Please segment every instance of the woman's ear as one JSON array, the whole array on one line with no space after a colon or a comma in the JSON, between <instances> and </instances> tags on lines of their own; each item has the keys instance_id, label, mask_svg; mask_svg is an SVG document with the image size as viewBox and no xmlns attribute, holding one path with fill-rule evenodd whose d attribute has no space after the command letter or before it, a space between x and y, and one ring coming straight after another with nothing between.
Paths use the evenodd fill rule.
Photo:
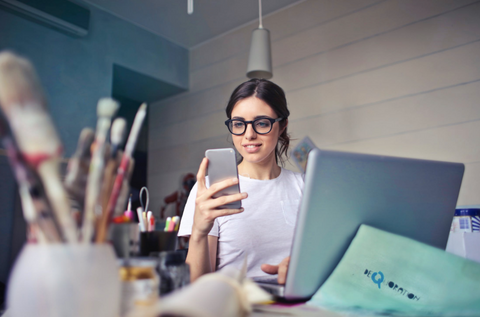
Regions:
<instances>
[{"instance_id":1,"label":"woman's ear","mask_svg":"<svg viewBox=\"0 0 480 317\"><path fill-rule=\"evenodd\" d=\"M286 129L288 125L288 119L289 118L285 119L285 123L282 129L280 134L282 134Z\"/></svg>"}]
</instances>

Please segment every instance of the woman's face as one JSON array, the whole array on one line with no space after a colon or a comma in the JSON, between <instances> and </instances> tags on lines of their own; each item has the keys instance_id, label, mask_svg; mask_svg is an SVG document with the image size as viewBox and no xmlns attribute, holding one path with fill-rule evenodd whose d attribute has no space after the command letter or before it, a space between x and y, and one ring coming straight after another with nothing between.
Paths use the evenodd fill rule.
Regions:
<instances>
[{"instance_id":1,"label":"woman's face","mask_svg":"<svg viewBox=\"0 0 480 317\"><path fill-rule=\"evenodd\" d=\"M245 133L241 135L232 135L233 142L237 150L246 162L256 163L267 162L272 159L275 163L275 150L279 137L283 130L280 127L279 121L273 124L272 129L268 134L259 134L254 131L252 124L248 124ZM231 119L241 119L247 121L252 121L257 118L262 117L266 117L276 119L277 116L273 109L266 103L262 100L253 96L239 101L234 107L231 114Z\"/></svg>"}]
</instances>

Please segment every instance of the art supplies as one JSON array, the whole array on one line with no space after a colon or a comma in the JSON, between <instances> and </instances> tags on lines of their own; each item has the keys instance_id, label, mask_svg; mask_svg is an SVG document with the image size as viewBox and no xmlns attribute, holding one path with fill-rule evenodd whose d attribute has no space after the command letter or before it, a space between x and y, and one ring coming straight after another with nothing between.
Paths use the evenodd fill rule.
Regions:
<instances>
[{"instance_id":1,"label":"art supplies","mask_svg":"<svg viewBox=\"0 0 480 317\"><path fill-rule=\"evenodd\" d=\"M12 131L21 156L29 167L37 174L44 188L45 194L49 204L61 229L63 237L67 242L74 243L78 242L78 238L76 225L70 213L70 206L66 192L61 181L59 166L62 150L62 146L51 118L46 107L46 101L35 72L30 63L26 60L8 52L0 53L0 105Z\"/></svg>"},{"instance_id":2,"label":"art supplies","mask_svg":"<svg viewBox=\"0 0 480 317\"><path fill-rule=\"evenodd\" d=\"M69 161L64 185L62 182L59 169L61 160L62 146L46 106L46 100L34 70L28 61L9 52L2 52L0 58L0 140L5 149L16 178L25 218L29 225L29 233L34 233L34 241L41 243L79 242L79 232L81 227L82 243L90 243L94 237L96 242L104 242L106 230L114 215L121 215L115 218L116 223L132 222L131 201L125 216L123 213L129 193L129 180L134 164L132 156L140 130L146 115L146 103L139 107L124 153L121 149L126 123L125 119L117 118L111 126L112 119L119 106L117 102L109 98L100 99L97 108L98 119L95 133L91 128L82 129L76 151ZM152 231L156 223L153 215L141 222ZM121 210L118 214L114 214L113 210ZM111 144L108 138L109 131Z\"/></svg>"},{"instance_id":3,"label":"art supplies","mask_svg":"<svg viewBox=\"0 0 480 317\"><path fill-rule=\"evenodd\" d=\"M178 231L180 221L180 217L178 216L174 216L173 219L175 225L174 226L173 231Z\"/></svg>"},{"instance_id":4,"label":"art supplies","mask_svg":"<svg viewBox=\"0 0 480 317\"><path fill-rule=\"evenodd\" d=\"M173 217L168 217L165 224L164 231L172 232L174 231L178 231L179 224L180 220L180 218L179 216L175 216Z\"/></svg>"},{"instance_id":5,"label":"art supplies","mask_svg":"<svg viewBox=\"0 0 480 317\"><path fill-rule=\"evenodd\" d=\"M148 211L149 203L149 192L146 186L143 186L140 191L139 197L140 199L140 203L142 207L145 211ZM144 206L143 199L143 193L147 194L146 195L146 201Z\"/></svg>"},{"instance_id":6,"label":"art supplies","mask_svg":"<svg viewBox=\"0 0 480 317\"><path fill-rule=\"evenodd\" d=\"M74 212L74 217L80 226L83 216L85 197L85 190L87 183L91 158L91 153L90 149L95 138L95 132L90 128L84 128L81 132L78 142L76 151L68 163L67 168L67 172L64 183L66 189L72 206L72 212Z\"/></svg>"},{"instance_id":7,"label":"art supplies","mask_svg":"<svg viewBox=\"0 0 480 317\"><path fill-rule=\"evenodd\" d=\"M133 221L133 213L131 209L131 203L132 205L131 199L132 201L132 196L131 193L128 201L128 204L127 209L124 213L124 215L128 217L131 220L129 221Z\"/></svg>"},{"instance_id":8,"label":"art supplies","mask_svg":"<svg viewBox=\"0 0 480 317\"><path fill-rule=\"evenodd\" d=\"M125 132L126 124L126 120L122 118L117 118L113 121L112 125L110 138L111 142L110 154L107 160L103 180L101 200L102 210L106 210L108 203L109 198L111 194L115 178L115 174L121 159L121 154L124 153L120 150L120 146L123 141Z\"/></svg>"},{"instance_id":9,"label":"art supplies","mask_svg":"<svg viewBox=\"0 0 480 317\"><path fill-rule=\"evenodd\" d=\"M99 100L97 127L95 133L89 128L82 130L76 151L69 162L64 185L60 173L62 145L46 106L46 101L34 70L28 61L11 53L0 53L0 141L4 148L17 181L24 217L28 224L29 239L17 260L10 276L7 300L10 314L14 316L65 316L73 311L80 316L117 316L120 305L120 287L115 254L110 244L90 244L95 236L97 242L104 242L106 229L113 215L113 210L119 206L124 211L129 192L128 182L134 165L132 155L138 135L146 114L146 104L142 105L137 115L124 154L120 148L126 121L118 118L112 128L111 144L107 138L113 117L119 106L116 102L108 98ZM131 223L131 215L114 218L116 225L137 228L135 241L139 242L138 225ZM105 223L95 226L96 217L101 216ZM140 208L140 222L145 232L145 222ZM128 241L127 255L131 255L132 242ZM41 303L35 300L40 293L45 300ZM154 227L153 215L149 215L149 225ZM109 198L104 200L106 208L102 210L102 197ZM80 227L82 234L81 240L79 235ZM131 211L131 203L127 210Z\"/></svg>"},{"instance_id":10,"label":"art supplies","mask_svg":"<svg viewBox=\"0 0 480 317\"><path fill-rule=\"evenodd\" d=\"M35 237L38 242L62 242L61 233L57 227L53 215L49 209L47 203L39 194L41 185L38 179L22 159L13 139L8 130L8 125L0 114L0 139L6 151L11 166L19 186L19 192L25 219L34 233Z\"/></svg>"},{"instance_id":11,"label":"art supplies","mask_svg":"<svg viewBox=\"0 0 480 317\"><path fill-rule=\"evenodd\" d=\"M170 223L172 219L171 217L167 217L164 229L164 231L168 231Z\"/></svg>"},{"instance_id":12,"label":"art supplies","mask_svg":"<svg viewBox=\"0 0 480 317\"><path fill-rule=\"evenodd\" d=\"M100 207L98 202L104 170L105 162L105 152L108 130L110 129L111 121L119 106L117 102L109 98L104 98L99 100L97 108L97 117L98 115L97 127L95 137L95 149L92 155L92 159L90 165L90 171L87 182L85 202L85 207L82 230L82 243L90 243L94 233L95 217Z\"/></svg>"},{"instance_id":13,"label":"art supplies","mask_svg":"<svg viewBox=\"0 0 480 317\"><path fill-rule=\"evenodd\" d=\"M146 224L144 220L143 213L143 211L141 207L138 207L137 210L137 214L139 222L140 231L142 232L146 232Z\"/></svg>"},{"instance_id":14,"label":"art supplies","mask_svg":"<svg viewBox=\"0 0 480 317\"><path fill-rule=\"evenodd\" d=\"M155 219L152 212L150 211L148 211L147 214L147 230L150 231L154 231L155 229Z\"/></svg>"},{"instance_id":15,"label":"art supplies","mask_svg":"<svg viewBox=\"0 0 480 317\"><path fill-rule=\"evenodd\" d=\"M107 208L103 213L101 220L97 228L97 232L96 243L102 243L105 241L108 223L113 213L122 185L124 176L128 168L136 143L141 127L145 118L147 105L145 103L140 106L135 117L127 142L117 174Z\"/></svg>"}]
</instances>

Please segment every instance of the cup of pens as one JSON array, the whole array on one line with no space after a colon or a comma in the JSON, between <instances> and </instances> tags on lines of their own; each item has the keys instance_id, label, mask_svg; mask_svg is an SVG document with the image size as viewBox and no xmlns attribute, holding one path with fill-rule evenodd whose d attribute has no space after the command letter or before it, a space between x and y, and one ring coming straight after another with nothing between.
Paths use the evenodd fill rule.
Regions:
<instances>
[{"instance_id":1,"label":"cup of pens","mask_svg":"<svg viewBox=\"0 0 480 317\"><path fill-rule=\"evenodd\" d=\"M173 251L176 249L177 243L178 219L174 221L171 217L170 221L168 218L164 230L140 231L139 252L141 256L148 256L152 253L157 253L163 251ZM175 230L175 223L177 223L177 230Z\"/></svg>"}]
</instances>

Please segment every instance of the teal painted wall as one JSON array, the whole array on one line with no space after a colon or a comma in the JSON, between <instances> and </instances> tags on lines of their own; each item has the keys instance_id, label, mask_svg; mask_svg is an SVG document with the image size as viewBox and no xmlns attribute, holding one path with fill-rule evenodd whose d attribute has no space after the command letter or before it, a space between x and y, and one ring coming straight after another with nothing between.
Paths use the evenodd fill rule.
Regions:
<instances>
[{"instance_id":1,"label":"teal painted wall","mask_svg":"<svg viewBox=\"0 0 480 317\"><path fill-rule=\"evenodd\" d=\"M68 157L73 153L78 135L84 126L95 126L96 104L100 97L111 96L112 86L113 63L117 64L139 73L144 74L185 89L188 89L188 50L145 30L94 7L90 7L91 17L89 34L82 38L75 38L0 9L0 50L10 49L30 59L35 66L48 97L51 112L65 146L65 153Z\"/></svg>"}]
</instances>

